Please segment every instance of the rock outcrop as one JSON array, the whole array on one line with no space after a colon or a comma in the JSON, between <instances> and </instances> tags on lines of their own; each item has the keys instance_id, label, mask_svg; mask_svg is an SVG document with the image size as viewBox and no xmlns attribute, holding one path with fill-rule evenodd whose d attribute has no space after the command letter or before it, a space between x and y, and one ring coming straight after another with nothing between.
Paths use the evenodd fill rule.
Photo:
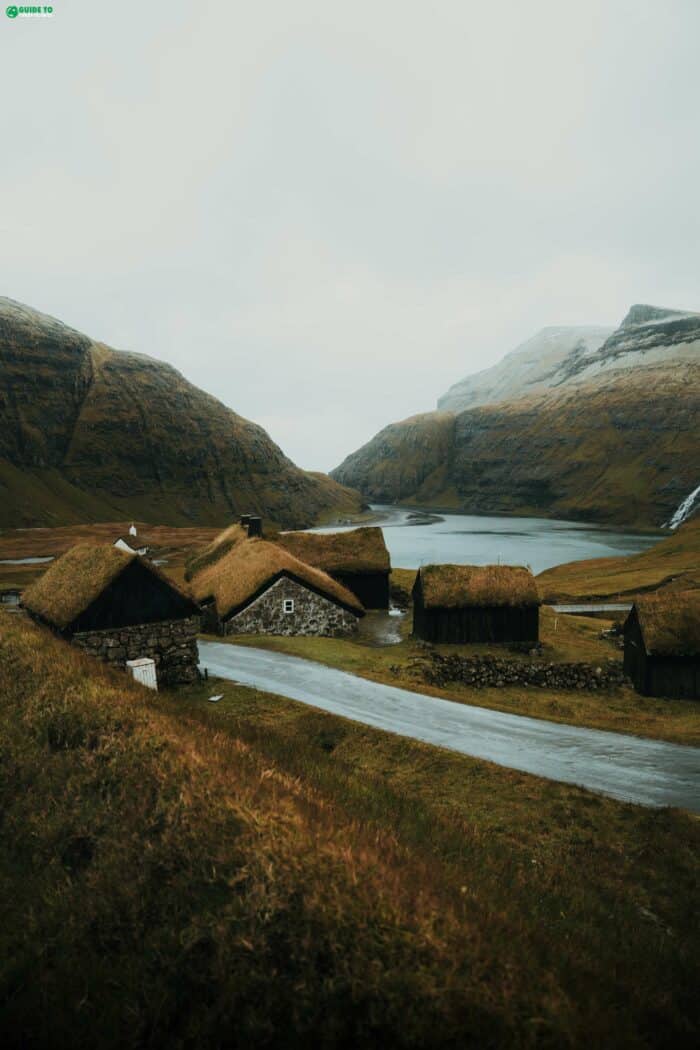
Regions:
<instances>
[{"instance_id":1,"label":"rock outcrop","mask_svg":"<svg viewBox=\"0 0 700 1050\"><path fill-rule=\"evenodd\" d=\"M131 517L167 524L225 524L242 511L260 514L269 522L289 528L305 527L330 516L358 511L360 498L323 475L312 475L297 468L263 430L185 380L173 367L142 354L116 351L20 303L0 297L0 527L120 520Z\"/></svg>"}]
</instances>

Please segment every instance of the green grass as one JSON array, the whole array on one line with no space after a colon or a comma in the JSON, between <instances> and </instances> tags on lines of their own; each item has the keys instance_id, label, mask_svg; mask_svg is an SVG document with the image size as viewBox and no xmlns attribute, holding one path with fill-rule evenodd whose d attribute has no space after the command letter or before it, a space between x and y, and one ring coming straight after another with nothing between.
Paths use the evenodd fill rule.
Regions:
<instances>
[{"instance_id":1,"label":"green grass","mask_svg":"<svg viewBox=\"0 0 700 1050\"><path fill-rule=\"evenodd\" d=\"M3 845L0 855L0 1035L8 1047L389 1047L691 1047L697 1034L697 876L700 824L687 814L626 805L349 723L301 705L227 683L211 682L172 694L150 694L13 616L0 614L0 793ZM205 701L214 689L225 697L217 706Z\"/></svg>"}]
</instances>

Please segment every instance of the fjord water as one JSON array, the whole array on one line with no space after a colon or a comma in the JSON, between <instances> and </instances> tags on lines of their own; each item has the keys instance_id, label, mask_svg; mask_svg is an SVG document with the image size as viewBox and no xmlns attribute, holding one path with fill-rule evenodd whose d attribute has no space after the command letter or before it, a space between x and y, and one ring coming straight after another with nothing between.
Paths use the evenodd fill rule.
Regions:
<instances>
[{"instance_id":1,"label":"fjord water","mask_svg":"<svg viewBox=\"0 0 700 1050\"><path fill-rule=\"evenodd\" d=\"M371 509L377 517L371 524L381 524L393 566L417 569L421 564L440 563L471 564L511 564L528 565L535 574L563 562L636 553L646 549L658 542L660 537L559 520L518 517L479 516L415 510L374 504ZM312 530L320 532L344 531L357 526L336 527ZM440 520L429 520L429 515L433 515Z\"/></svg>"}]
</instances>

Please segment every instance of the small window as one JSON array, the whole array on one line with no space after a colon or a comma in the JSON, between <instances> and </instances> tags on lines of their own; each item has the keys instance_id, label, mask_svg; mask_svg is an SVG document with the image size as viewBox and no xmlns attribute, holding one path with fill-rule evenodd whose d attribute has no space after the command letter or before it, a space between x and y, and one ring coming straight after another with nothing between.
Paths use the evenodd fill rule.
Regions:
<instances>
[{"instance_id":1,"label":"small window","mask_svg":"<svg viewBox=\"0 0 700 1050\"><path fill-rule=\"evenodd\" d=\"M294 599L285 599L283 602L283 610L285 614L290 614L294 612Z\"/></svg>"}]
</instances>

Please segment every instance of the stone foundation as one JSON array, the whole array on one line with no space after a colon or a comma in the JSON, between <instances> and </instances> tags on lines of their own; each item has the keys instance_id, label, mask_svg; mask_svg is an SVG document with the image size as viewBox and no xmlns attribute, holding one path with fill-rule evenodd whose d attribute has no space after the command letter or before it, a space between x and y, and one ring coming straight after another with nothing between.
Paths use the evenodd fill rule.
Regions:
<instances>
[{"instance_id":1,"label":"stone foundation","mask_svg":"<svg viewBox=\"0 0 700 1050\"><path fill-rule=\"evenodd\" d=\"M224 624L224 634L263 634L286 635L340 636L352 633L357 627L358 617L329 600L286 577L282 577L251 604ZM284 600L293 600L295 610L291 613L284 613Z\"/></svg>"},{"instance_id":2,"label":"stone foundation","mask_svg":"<svg viewBox=\"0 0 700 1050\"><path fill-rule=\"evenodd\" d=\"M430 684L442 686L455 681L475 688L523 686L563 690L585 690L594 691L619 688L627 681L620 661L610 660L599 665L584 663L546 663L542 661L522 661L488 655L461 656L457 654L444 656L436 652L432 652L414 662L414 673Z\"/></svg>"},{"instance_id":3,"label":"stone foundation","mask_svg":"<svg viewBox=\"0 0 700 1050\"><path fill-rule=\"evenodd\" d=\"M112 664L124 667L127 660L149 657L155 661L157 677L159 686L170 686L194 682L197 678L198 652L196 636L199 628L199 617L194 617L97 631L80 632L73 635L71 641L88 653Z\"/></svg>"}]
</instances>

